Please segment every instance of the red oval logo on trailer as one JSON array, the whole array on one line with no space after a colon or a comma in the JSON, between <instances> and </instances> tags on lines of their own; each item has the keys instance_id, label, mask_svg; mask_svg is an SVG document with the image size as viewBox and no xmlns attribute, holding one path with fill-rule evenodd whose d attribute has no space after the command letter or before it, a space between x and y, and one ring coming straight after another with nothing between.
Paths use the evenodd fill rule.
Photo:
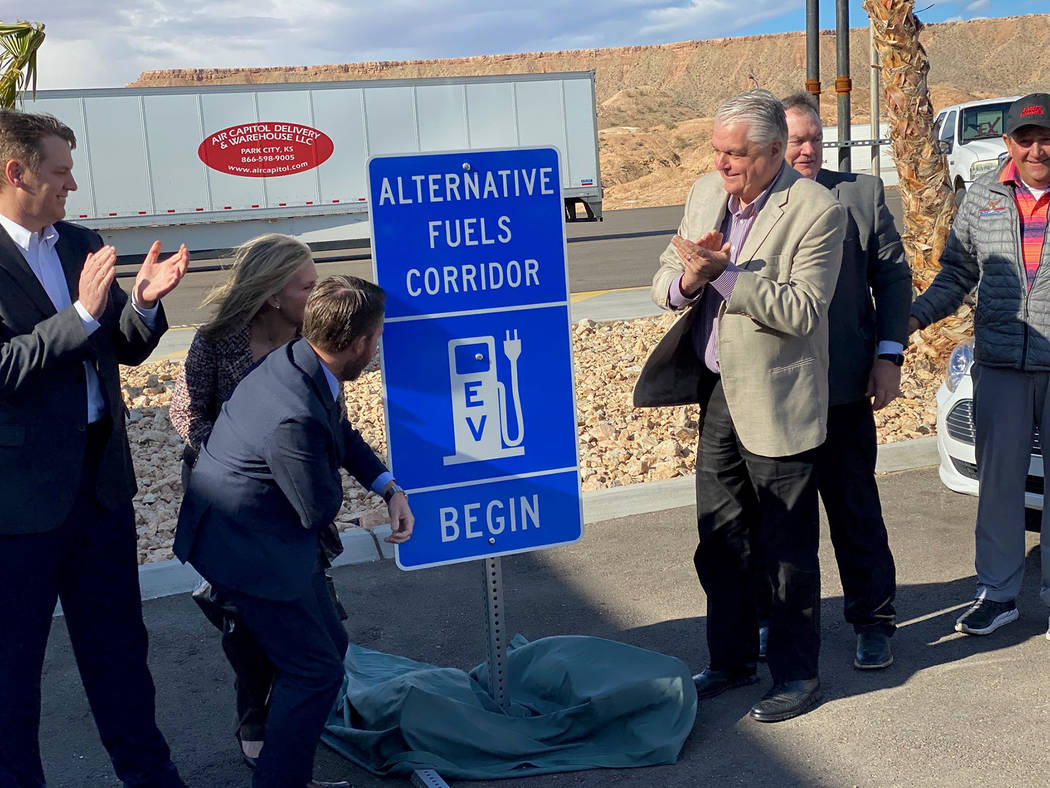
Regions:
<instances>
[{"instance_id":1,"label":"red oval logo on trailer","mask_svg":"<svg viewBox=\"0 0 1050 788\"><path fill-rule=\"evenodd\" d=\"M307 171L325 162L334 152L334 143L328 135L311 127L295 123L266 121L227 127L210 135L198 147L198 156L209 168L231 175L249 177L278 177Z\"/></svg>"}]
</instances>

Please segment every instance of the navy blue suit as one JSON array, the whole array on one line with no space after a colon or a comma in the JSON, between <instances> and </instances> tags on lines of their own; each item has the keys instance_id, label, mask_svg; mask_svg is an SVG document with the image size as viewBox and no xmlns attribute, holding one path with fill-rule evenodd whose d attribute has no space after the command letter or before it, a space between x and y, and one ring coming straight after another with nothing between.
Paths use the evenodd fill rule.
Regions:
<instances>
[{"instance_id":1,"label":"navy blue suit","mask_svg":"<svg viewBox=\"0 0 1050 788\"><path fill-rule=\"evenodd\" d=\"M88 335L74 306L57 310L20 251L5 231L0 229L0 579L0 788L44 785L37 739L42 665L56 599L60 598L85 689L104 744L124 785L181 785L164 740L154 722L154 686L147 667L147 633L143 623L138 582L136 534L132 498L136 490L117 364L136 365L148 357L167 325L160 309L152 331L135 311L127 295L114 282L98 329ZM72 303L78 299L79 278L87 255L103 246L100 237L88 228L57 221L57 252ZM85 360L94 367L105 399L105 417L88 425Z\"/></svg>"},{"instance_id":2,"label":"navy blue suit","mask_svg":"<svg viewBox=\"0 0 1050 788\"><path fill-rule=\"evenodd\" d=\"M341 685L347 639L326 588L319 562L321 531L333 520L343 500L339 469L344 468L367 488L386 468L359 434L342 417L316 353L302 338L275 350L241 381L223 408L192 472L180 512L174 550L179 559L190 564L239 610L242 619L277 669L262 752L254 777L254 786L299 786L311 779L313 754L325 721Z\"/></svg>"}]
</instances>

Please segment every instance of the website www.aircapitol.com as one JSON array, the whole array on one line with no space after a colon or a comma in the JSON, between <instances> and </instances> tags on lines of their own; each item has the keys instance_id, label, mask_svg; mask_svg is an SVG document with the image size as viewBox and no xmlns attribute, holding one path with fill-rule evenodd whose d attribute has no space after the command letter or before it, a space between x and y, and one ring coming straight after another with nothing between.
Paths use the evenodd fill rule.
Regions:
<instances>
[{"instance_id":1,"label":"website www.aircapitol.com","mask_svg":"<svg viewBox=\"0 0 1050 788\"><path fill-rule=\"evenodd\" d=\"M269 175L275 175L293 172L306 168L310 166L310 162L297 162L293 164L275 167L259 168L242 167L235 165L228 165L229 171L233 173L241 173Z\"/></svg>"}]
</instances>

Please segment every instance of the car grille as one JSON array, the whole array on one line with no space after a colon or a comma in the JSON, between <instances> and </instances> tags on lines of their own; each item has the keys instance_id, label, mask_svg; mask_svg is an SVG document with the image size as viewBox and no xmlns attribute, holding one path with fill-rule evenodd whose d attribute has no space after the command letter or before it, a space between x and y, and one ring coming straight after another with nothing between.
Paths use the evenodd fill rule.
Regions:
<instances>
[{"instance_id":1,"label":"car grille","mask_svg":"<svg viewBox=\"0 0 1050 788\"><path fill-rule=\"evenodd\" d=\"M975 480L977 479L977 468L976 464L963 461L953 457L952 456L951 460L957 472L959 472L964 477Z\"/></svg>"},{"instance_id":2,"label":"car grille","mask_svg":"<svg viewBox=\"0 0 1050 788\"><path fill-rule=\"evenodd\" d=\"M972 410L972 399L963 399L954 405L946 417L946 425L949 436L956 440L972 445L975 443L975 430Z\"/></svg>"},{"instance_id":3,"label":"car grille","mask_svg":"<svg viewBox=\"0 0 1050 788\"><path fill-rule=\"evenodd\" d=\"M961 400L953 406L946 417L946 426L948 434L951 438L970 445L975 444L975 429L973 419L973 402L970 398ZM1035 456L1041 456L1041 441L1038 427L1034 427L1031 453ZM976 478L976 471L970 478ZM960 469L960 474L964 472Z\"/></svg>"},{"instance_id":4,"label":"car grille","mask_svg":"<svg viewBox=\"0 0 1050 788\"><path fill-rule=\"evenodd\" d=\"M956 471L966 478L976 480L978 476L976 464L960 460L953 457L951 459ZM1035 475L1027 475L1026 480L1026 493L1043 494L1044 488L1043 478Z\"/></svg>"}]
</instances>

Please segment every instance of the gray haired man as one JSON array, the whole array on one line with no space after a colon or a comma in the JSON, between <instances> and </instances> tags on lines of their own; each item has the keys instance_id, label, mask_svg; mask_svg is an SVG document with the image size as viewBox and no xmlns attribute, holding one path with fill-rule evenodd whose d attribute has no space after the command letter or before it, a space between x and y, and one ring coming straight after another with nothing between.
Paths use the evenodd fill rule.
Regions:
<instances>
[{"instance_id":1,"label":"gray haired man","mask_svg":"<svg viewBox=\"0 0 1050 788\"><path fill-rule=\"evenodd\" d=\"M788 124L787 163L804 176L827 188L846 210L849 228L843 250L842 266L829 312L829 391L828 437L817 455L818 490L825 507L843 591L845 617L858 634L854 665L859 669L881 669L893 663L889 640L895 630L895 570L874 475L877 451L874 413L898 396L912 290L911 271L891 215L885 203L882 181L872 176L822 169L822 126L812 95L800 92L783 100Z\"/></svg>"},{"instance_id":2,"label":"gray haired man","mask_svg":"<svg viewBox=\"0 0 1050 788\"><path fill-rule=\"evenodd\" d=\"M767 657L774 685L749 713L757 721L774 722L798 716L818 703L819 600L818 523L815 450L825 439L828 399L828 358L827 311L839 270L845 226L845 211L828 191L785 165L786 121L781 103L768 91L756 90L729 99L717 110L712 136L716 172L700 178L691 189L679 231L660 258L651 293L657 305L682 313L648 359L635 389L636 406L700 404L702 419L696 466L698 543L693 562L707 598L707 636L711 665L693 680L702 699L757 682L758 632L756 573L773 589Z\"/></svg>"}]
</instances>

